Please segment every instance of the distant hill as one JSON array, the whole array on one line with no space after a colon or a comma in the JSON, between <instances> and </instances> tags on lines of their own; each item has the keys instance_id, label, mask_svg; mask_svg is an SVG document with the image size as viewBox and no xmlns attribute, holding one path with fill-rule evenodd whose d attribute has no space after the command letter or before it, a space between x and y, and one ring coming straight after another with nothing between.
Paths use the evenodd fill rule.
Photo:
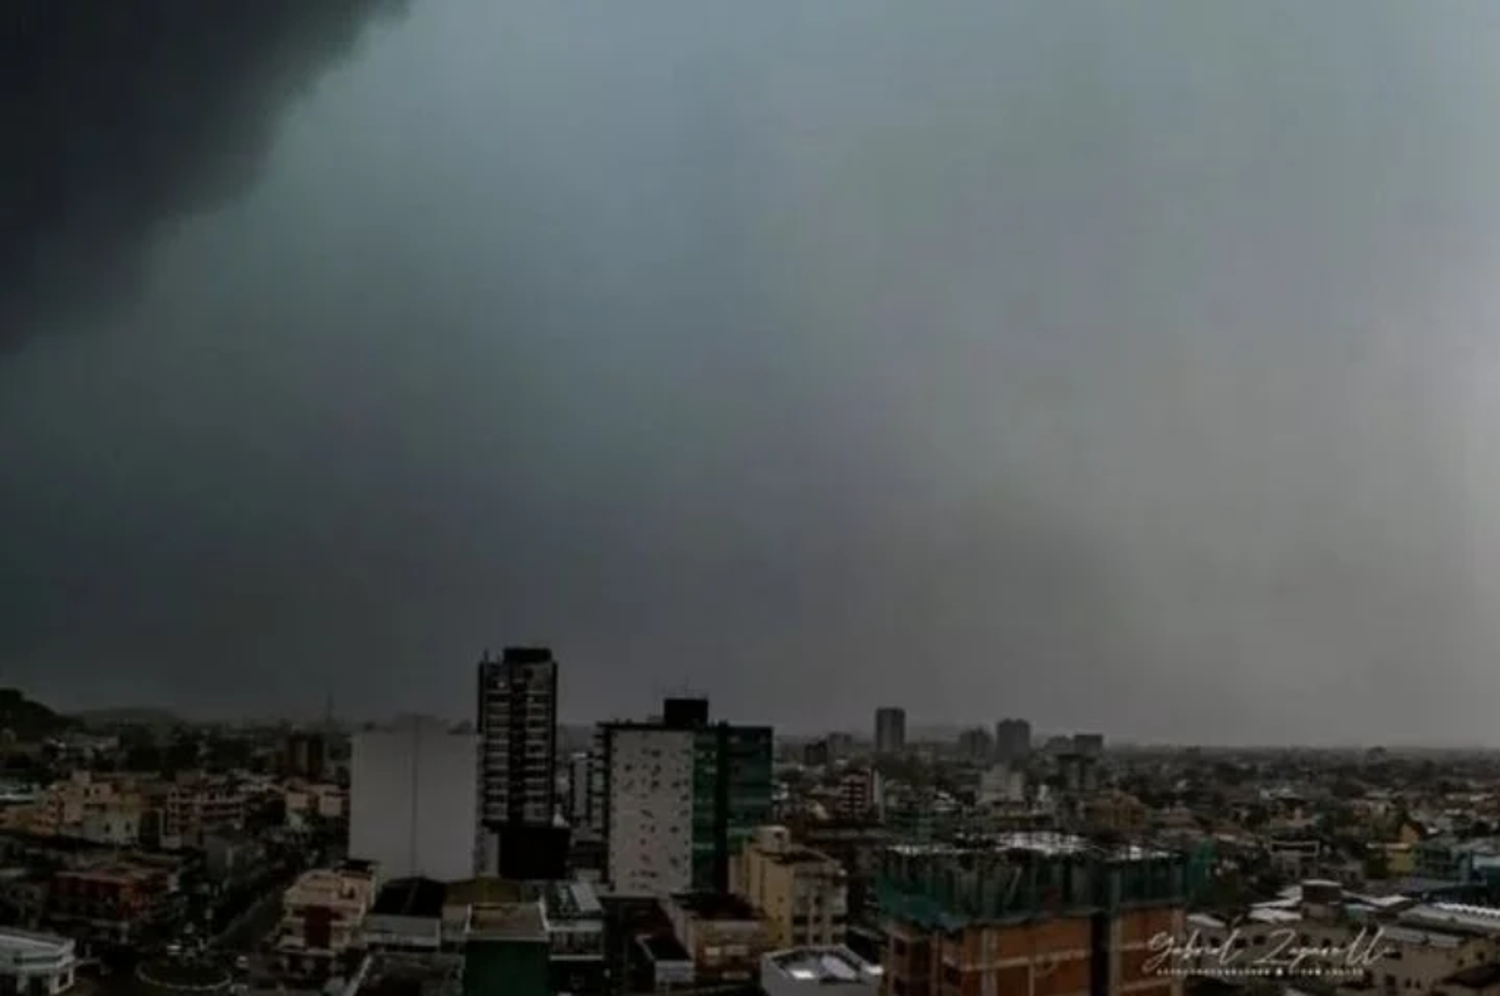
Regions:
<instances>
[{"instance_id":1,"label":"distant hill","mask_svg":"<svg viewBox=\"0 0 1500 996\"><path fill-rule=\"evenodd\" d=\"M142 707L119 707L79 711L72 714L72 718L85 725L94 727L131 725L136 726L176 726L185 725L181 717L165 709Z\"/></svg>"},{"instance_id":2,"label":"distant hill","mask_svg":"<svg viewBox=\"0 0 1500 996\"><path fill-rule=\"evenodd\" d=\"M17 688L0 688L0 729L7 730L20 742L34 742L69 731L78 725L77 721L56 712L41 703L29 699Z\"/></svg>"}]
</instances>

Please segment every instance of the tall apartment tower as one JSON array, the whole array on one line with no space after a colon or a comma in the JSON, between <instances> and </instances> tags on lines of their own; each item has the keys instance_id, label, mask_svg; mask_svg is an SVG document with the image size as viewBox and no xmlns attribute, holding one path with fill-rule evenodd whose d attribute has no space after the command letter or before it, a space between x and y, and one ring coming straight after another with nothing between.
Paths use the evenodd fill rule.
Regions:
<instances>
[{"instance_id":1,"label":"tall apartment tower","mask_svg":"<svg viewBox=\"0 0 1500 996\"><path fill-rule=\"evenodd\" d=\"M601 727L601 760L604 779L603 810L607 876L615 890L624 894L661 895L688 890L726 892L730 885L732 864L757 829L772 817L772 728L709 722L707 700L668 699L659 721L609 723Z\"/></svg>"},{"instance_id":2,"label":"tall apartment tower","mask_svg":"<svg viewBox=\"0 0 1500 996\"><path fill-rule=\"evenodd\" d=\"M905 752L906 742L906 715L904 709L896 707L883 707L876 710L875 717L875 752L880 755L897 755Z\"/></svg>"},{"instance_id":3,"label":"tall apartment tower","mask_svg":"<svg viewBox=\"0 0 1500 996\"><path fill-rule=\"evenodd\" d=\"M1026 761L1030 753L1032 742L1032 728L1027 720L1019 718L1006 718L997 723L995 739L995 752L997 761L1009 763Z\"/></svg>"},{"instance_id":4,"label":"tall apartment tower","mask_svg":"<svg viewBox=\"0 0 1500 996\"><path fill-rule=\"evenodd\" d=\"M500 660L491 660L487 651L478 666L478 707L477 728L482 741L480 806L482 819L492 827L500 824L550 826L555 817L558 665L550 649L537 647L506 647Z\"/></svg>"}]
</instances>

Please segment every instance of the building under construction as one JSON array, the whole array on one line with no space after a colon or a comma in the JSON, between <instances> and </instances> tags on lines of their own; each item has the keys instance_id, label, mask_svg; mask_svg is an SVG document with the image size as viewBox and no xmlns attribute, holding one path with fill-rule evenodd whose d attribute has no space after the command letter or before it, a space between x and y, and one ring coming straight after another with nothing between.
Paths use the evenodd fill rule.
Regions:
<instances>
[{"instance_id":1,"label":"building under construction","mask_svg":"<svg viewBox=\"0 0 1500 996\"><path fill-rule=\"evenodd\" d=\"M941 845L895 845L883 852L877 890L887 938L885 996L1177 996L1182 980L1153 970L1152 938L1181 937L1188 860L1183 855L1116 844L1102 845L1077 837L1046 832L959 840Z\"/></svg>"}]
</instances>

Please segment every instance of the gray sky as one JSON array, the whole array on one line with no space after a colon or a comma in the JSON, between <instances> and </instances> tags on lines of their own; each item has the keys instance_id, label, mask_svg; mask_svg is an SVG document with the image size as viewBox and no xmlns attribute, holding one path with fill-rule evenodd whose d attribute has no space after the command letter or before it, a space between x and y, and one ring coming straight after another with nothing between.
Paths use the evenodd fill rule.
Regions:
<instances>
[{"instance_id":1,"label":"gray sky","mask_svg":"<svg viewBox=\"0 0 1500 996\"><path fill-rule=\"evenodd\" d=\"M0 676L61 704L162 704L214 713L317 712L330 689L346 713L467 709L477 652L509 642L552 642L564 664L564 714L576 720L639 714L684 681L711 695L719 713L800 729L868 727L876 704L905 704L916 720L990 721L1003 715L1154 740L1490 741L1500 688L1500 354L1493 272L1500 260L1500 6L1476 1L904 3L900 1L579 4L431 0L368 26L357 49L293 98L251 102L274 143L236 195L160 209L161 223L102 264L62 266L52 279L81 301L130 274L139 282L86 315L26 304L0 368Z\"/></svg>"}]
</instances>

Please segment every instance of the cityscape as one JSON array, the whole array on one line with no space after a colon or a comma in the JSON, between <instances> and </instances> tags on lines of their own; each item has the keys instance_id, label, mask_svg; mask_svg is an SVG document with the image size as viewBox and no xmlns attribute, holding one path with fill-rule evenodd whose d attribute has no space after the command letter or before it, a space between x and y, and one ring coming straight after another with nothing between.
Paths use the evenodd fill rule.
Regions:
<instances>
[{"instance_id":1,"label":"cityscape","mask_svg":"<svg viewBox=\"0 0 1500 996\"><path fill-rule=\"evenodd\" d=\"M1500 0L613 0L0 0L0 996L1500 996L1500 279Z\"/></svg>"},{"instance_id":2,"label":"cityscape","mask_svg":"<svg viewBox=\"0 0 1500 996\"><path fill-rule=\"evenodd\" d=\"M707 698L667 697L653 716L603 722L585 735L558 724L560 658L548 647L511 646L477 661L473 719L455 723L413 714L350 728L331 714L315 724L207 725L129 709L69 718L12 690L3 693L4 790L0 797L0 973L21 993L345 993L444 996L660 993L814 994L832 988L849 996L963 996L972 992L1047 994L1478 993L1500 983L1500 754L1429 751L1160 748L1117 746L1095 731L1039 735L1025 718L1005 717L942 741L910 740L902 706L879 707L867 732L780 738L772 726L717 721Z\"/></svg>"}]
</instances>

